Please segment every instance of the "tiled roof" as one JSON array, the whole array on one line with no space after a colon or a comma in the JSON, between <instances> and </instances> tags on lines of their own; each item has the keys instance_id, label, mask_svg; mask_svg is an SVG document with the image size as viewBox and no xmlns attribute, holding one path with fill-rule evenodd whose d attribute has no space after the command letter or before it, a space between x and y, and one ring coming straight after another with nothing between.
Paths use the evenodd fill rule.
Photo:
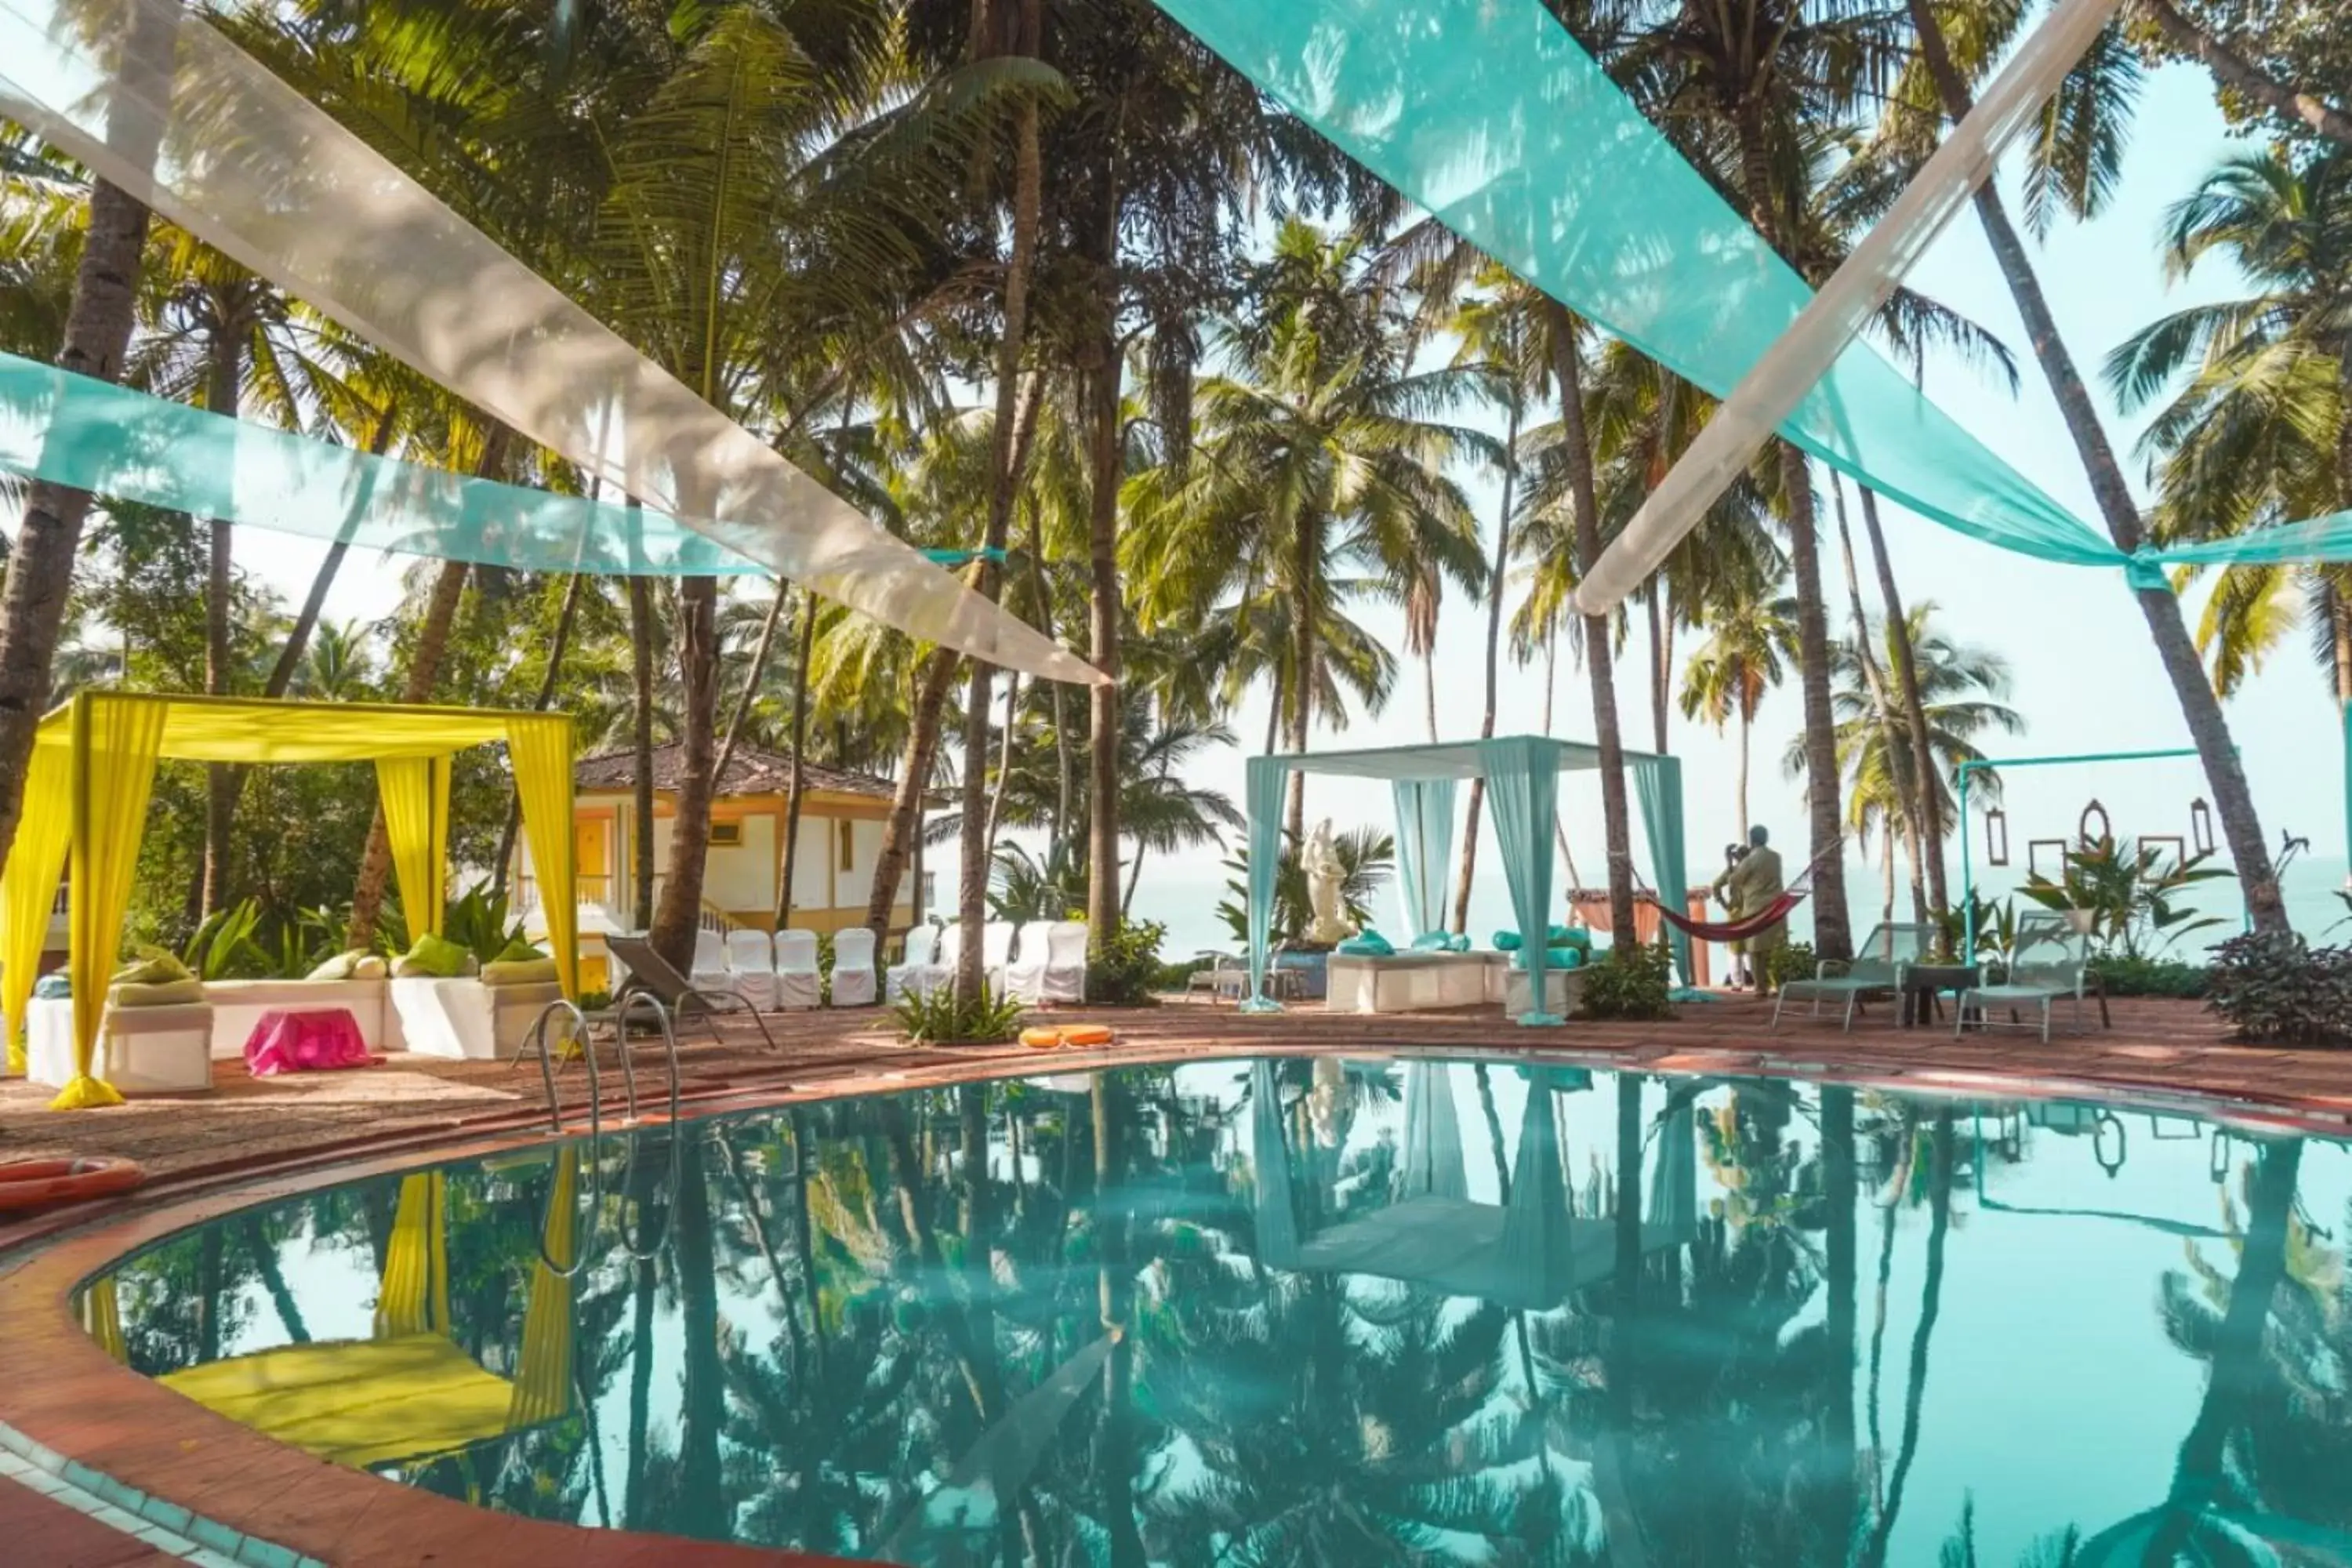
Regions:
<instances>
[{"instance_id":1,"label":"tiled roof","mask_svg":"<svg viewBox=\"0 0 2352 1568\"><path fill-rule=\"evenodd\" d=\"M729 762L719 793L722 797L786 793L791 779L792 757L739 743ZM893 781L871 774L810 763L803 767L804 787L813 792L825 792L890 800L897 790ZM635 784L635 752L625 750L582 757L574 764L575 787L583 790L627 790ZM656 747L651 751L655 788L668 791L677 789L683 773L683 745L673 743Z\"/></svg>"}]
</instances>

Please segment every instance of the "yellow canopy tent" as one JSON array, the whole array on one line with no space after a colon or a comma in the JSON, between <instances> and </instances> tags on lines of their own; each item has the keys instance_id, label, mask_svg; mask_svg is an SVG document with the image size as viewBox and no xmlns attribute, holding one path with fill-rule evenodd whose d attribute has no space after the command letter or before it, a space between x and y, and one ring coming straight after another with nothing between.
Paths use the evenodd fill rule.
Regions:
<instances>
[{"instance_id":1,"label":"yellow canopy tent","mask_svg":"<svg viewBox=\"0 0 2352 1568\"><path fill-rule=\"evenodd\" d=\"M26 780L24 813L0 888L0 1013L5 1013L10 1070L23 1072L26 1016L58 880L69 868L69 954L77 1074L52 1103L61 1110L121 1103L120 1093L91 1075L109 976L116 961L157 763L162 759L256 764L374 762L397 882L413 932L439 931L442 920L451 755L459 749L503 741L509 746L530 853L545 896L550 943L566 995L578 996L571 720L568 714L96 691L80 693L42 720Z\"/></svg>"},{"instance_id":2,"label":"yellow canopy tent","mask_svg":"<svg viewBox=\"0 0 2352 1568\"><path fill-rule=\"evenodd\" d=\"M332 1462L361 1468L452 1454L562 1417L572 1409L573 1329L571 1279L576 1258L577 1150L566 1148L557 1157L540 1261L534 1264L515 1374L503 1379L477 1363L449 1338L446 1177L436 1171L404 1177L384 1262L373 1336L367 1340L292 1344L183 1369L159 1378L164 1385L249 1428Z\"/></svg>"}]
</instances>

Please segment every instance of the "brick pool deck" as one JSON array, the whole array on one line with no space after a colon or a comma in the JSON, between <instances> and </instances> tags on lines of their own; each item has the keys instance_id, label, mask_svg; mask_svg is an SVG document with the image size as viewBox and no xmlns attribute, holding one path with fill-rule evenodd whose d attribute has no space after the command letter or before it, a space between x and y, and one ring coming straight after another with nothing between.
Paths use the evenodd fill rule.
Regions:
<instances>
[{"instance_id":1,"label":"brick pool deck","mask_svg":"<svg viewBox=\"0 0 2352 1568\"><path fill-rule=\"evenodd\" d=\"M142 1099L117 1110L49 1113L47 1090L0 1083L0 1161L58 1152L124 1155L146 1165L151 1184L127 1198L0 1222L0 1342L7 1345L0 1420L16 1434L139 1491L276 1544L340 1565L491 1561L597 1568L613 1563L782 1562L781 1554L559 1526L495 1513L394 1486L274 1444L119 1367L81 1331L67 1308L72 1286L126 1249L211 1214L442 1153L510 1146L545 1136L545 1097L535 1068L398 1057L375 1068L256 1081L220 1063L213 1094ZM1485 1014L1366 1016L1303 1010L1261 1018L1200 1003L1079 1015L1114 1023L1120 1038L1101 1050L1043 1053L1018 1047L908 1047L879 1010L776 1017L772 1050L745 1024L680 1042L688 1113L1040 1070L1288 1052L1541 1055L1644 1070L1822 1077L1926 1092L2116 1097L2177 1102L2236 1121L2352 1137L2352 1054L2237 1047L2197 1004L2126 1000L2112 1003L2113 1028L2041 1042L2025 1031L1952 1038L1948 1029L1901 1030L1877 1007L1849 1034L1801 1018L1771 1035L1766 1004L1739 997L1684 1007L1675 1021L1522 1031ZM168 1551L0 1478L0 1559L71 1566L173 1561ZM575 1064L562 1079L569 1124L582 1123L586 1079ZM640 1089L657 1108L656 1051L639 1047ZM618 1073L606 1068L607 1116L620 1111Z\"/></svg>"}]
</instances>

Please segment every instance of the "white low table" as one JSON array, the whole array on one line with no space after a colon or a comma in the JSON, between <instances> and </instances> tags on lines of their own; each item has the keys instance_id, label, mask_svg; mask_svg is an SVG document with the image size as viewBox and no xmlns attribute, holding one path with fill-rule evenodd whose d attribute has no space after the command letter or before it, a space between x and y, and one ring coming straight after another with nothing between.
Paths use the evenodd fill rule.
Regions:
<instances>
[{"instance_id":1,"label":"white low table","mask_svg":"<svg viewBox=\"0 0 2352 1568\"><path fill-rule=\"evenodd\" d=\"M92 1064L92 1074L127 1095L209 1091L213 1088L211 1054L212 1008L201 1004L106 1009ZM33 997L27 1015L27 1080L52 1088L62 1088L75 1074L72 1001L68 998Z\"/></svg>"},{"instance_id":2,"label":"white low table","mask_svg":"<svg viewBox=\"0 0 2352 1568\"><path fill-rule=\"evenodd\" d=\"M1359 956L1333 952L1328 960L1326 1005L1328 1011L1377 1014L1476 1007L1490 1001L1488 973L1501 968L1500 953L1405 952L1385 956Z\"/></svg>"}]
</instances>

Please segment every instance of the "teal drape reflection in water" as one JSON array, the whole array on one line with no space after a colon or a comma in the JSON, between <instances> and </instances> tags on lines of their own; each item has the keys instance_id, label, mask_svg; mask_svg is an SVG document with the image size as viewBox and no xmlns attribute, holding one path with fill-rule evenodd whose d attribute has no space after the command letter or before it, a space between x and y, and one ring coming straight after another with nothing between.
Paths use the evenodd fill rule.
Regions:
<instances>
[{"instance_id":1,"label":"teal drape reflection in water","mask_svg":"<svg viewBox=\"0 0 2352 1568\"><path fill-rule=\"evenodd\" d=\"M81 1313L100 1343L198 1398L352 1357L378 1401L363 1449L399 1482L529 1516L910 1563L1609 1563L1639 1551L1654 1568L1880 1568L1950 1560L2011 1568L2072 1530L2085 1564L2166 1561L2352 1560L2352 1413L2335 1398L2352 1158L2339 1142L2238 1134L2189 1116L2053 1102L1961 1101L1800 1083L1589 1072L1495 1054L1479 1060L1281 1058L1053 1076L813 1104L573 1143L574 1176L544 1147L285 1198L160 1240L91 1283ZM436 1408L396 1398L398 1378L429 1375L448 1392ZM284 1383L246 1418L267 1430L289 1405Z\"/></svg>"}]
</instances>

